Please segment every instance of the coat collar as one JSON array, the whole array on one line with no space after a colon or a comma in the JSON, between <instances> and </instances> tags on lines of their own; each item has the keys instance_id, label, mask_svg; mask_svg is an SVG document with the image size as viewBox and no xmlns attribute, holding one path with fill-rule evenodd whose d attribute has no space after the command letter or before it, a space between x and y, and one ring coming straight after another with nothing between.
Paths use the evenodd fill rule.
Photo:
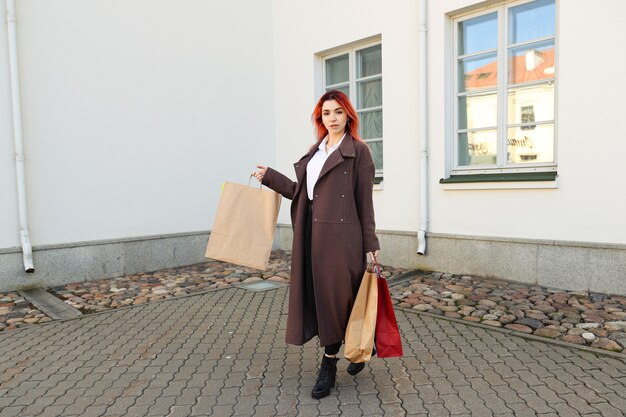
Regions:
<instances>
[{"instance_id":1,"label":"coat collar","mask_svg":"<svg viewBox=\"0 0 626 417\"><path fill-rule=\"evenodd\" d=\"M357 156L356 155L354 144L354 138L350 135L349 131L344 138L338 149L341 153L344 158L348 157L352 158Z\"/></svg>"},{"instance_id":2,"label":"coat collar","mask_svg":"<svg viewBox=\"0 0 626 417\"><path fill-rule=\"evenodd\" d=\"M341 143L338 149L343 157L354 157L356 156L354 144L354 140L350 133L346 131L346 134ZM306 154L302 156L298 162L293 165L295 165L301 162L305 162L304 160L313 156L317 151L324 138L321 138L312 146Z\"/></svg>"}]
</instances>

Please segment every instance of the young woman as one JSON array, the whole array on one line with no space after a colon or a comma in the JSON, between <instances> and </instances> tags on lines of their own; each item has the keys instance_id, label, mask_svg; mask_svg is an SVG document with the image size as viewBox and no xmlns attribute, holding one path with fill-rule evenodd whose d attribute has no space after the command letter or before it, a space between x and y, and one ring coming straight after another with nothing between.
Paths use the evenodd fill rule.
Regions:
<instances>
[{"instance_id":1,"label":"young woman","mask_svg":"<svg viewBox=\"0 0 626 417\"><path fill-rule=\"evenodd\" d=\"M332 89L320 98L312 114L317 134L317 142L295 165L296 183L270 167L257 166L258 170L253 175L266 186L292 200L291 213L293 237L289 307L285 342L296 345L302 345L317 335L325 351L312 396L321 399L329 394L336 381L336 356L342 343L352 306L367 264L366 253L377 255L380 246L376 237L372 193L375 168L369 148L358 136L359 117L345 93ZM363 369L364 363L350 363L347 371L354 376Z\"/></svg>"}]
</instances>

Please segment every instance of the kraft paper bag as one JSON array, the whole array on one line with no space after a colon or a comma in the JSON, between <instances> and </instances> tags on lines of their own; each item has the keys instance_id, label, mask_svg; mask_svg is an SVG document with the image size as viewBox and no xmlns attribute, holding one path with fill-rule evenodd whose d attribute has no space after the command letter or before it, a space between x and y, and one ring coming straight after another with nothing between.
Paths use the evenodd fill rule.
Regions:
<instances>
[{"instance_id":1,"label":"kraft paper bag","mask_svg":"<svg viewBox=\"0 0 626 417\"><path fill-rule=\"evenodd\" d=\"M366 362L371 359L374 343L378 303L378 293L377 276L375 272L368 268L364 275L351 312L346 331L345 338L344 356L353 363Z\"/></svg>"},{"instance_id":2,"label":"kraft paper bag","mask_svg":"<svg viewBox=\"0 0 626 417\"><path fill-rule=\"evenodd\" d=\"M206 257L239 265L265 270L267 267L272 247L279 209L281 201L281 196L273 191L234 183L226 182L224 185L205 255Z\"/></svg>"}]
</instances>

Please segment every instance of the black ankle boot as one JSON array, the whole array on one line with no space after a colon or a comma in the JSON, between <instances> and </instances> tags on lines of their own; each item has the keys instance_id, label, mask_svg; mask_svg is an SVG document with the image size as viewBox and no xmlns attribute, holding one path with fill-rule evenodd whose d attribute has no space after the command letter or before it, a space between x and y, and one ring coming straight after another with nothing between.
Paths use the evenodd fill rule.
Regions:
<instances>
[{"instance_id":1,"label":"black ankle boot","mask_svg":"<svg viewBox=\"0 0 626 417\"><path fill-rule=\"evenodd\" d=\"M312 397L318 399L328 396L331 390L335 385L337 368L336 364L338 360L337 358L332 358L324 356L322 360L321 366L318 372L318 377L315 385L312 391Z\"/></svg>"},{"instance_id":2,"label":"black ankle boot","mask_svg":"<svg viewBox=\"0 0 626 417\"><path fill-rule=\"evenodd\" d=\"M356 375L364 369L365 365L365 363L355 363L351 362L348 366L347 368L347 372L351 375ZM376 350L374 346L372 354L372 357L376 355Z\"/></svg>"},{"instance_id":3,"label":"black ankle boot","mask_svg":"<svg viewBox=\"0 0 626 417\"><path fill-rule=\"evenodd\" d=\"M363 370L365 366L365 362L359 363L355 363L351 362L348 366L347 369L348 374L353 375L353 376L357 374Z\"/></svg>"}]
</instances>

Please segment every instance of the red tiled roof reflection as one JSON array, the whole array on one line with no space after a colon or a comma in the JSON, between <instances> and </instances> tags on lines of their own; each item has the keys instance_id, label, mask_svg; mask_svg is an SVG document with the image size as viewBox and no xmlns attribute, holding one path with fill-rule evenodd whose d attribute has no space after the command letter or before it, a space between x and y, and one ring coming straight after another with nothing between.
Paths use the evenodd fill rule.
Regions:
<instances>
[{"instance_id":1,"label":"red tiled roof reflection","mask_svg":"<svg viewBox=\"0 0 626 417\"><path fill-rule=\"evenodd\" d=\"M543 50L528 50L524 54L513 57L511 69L511 61L509 61L509 71L512 76L509 83L516 84L545 79L549 79L554 77L554 48ZM494 87L497 85L497 62L495 61L469 72L465 76L465 86L466 90Z\"/></svg>"}]
</instances>

